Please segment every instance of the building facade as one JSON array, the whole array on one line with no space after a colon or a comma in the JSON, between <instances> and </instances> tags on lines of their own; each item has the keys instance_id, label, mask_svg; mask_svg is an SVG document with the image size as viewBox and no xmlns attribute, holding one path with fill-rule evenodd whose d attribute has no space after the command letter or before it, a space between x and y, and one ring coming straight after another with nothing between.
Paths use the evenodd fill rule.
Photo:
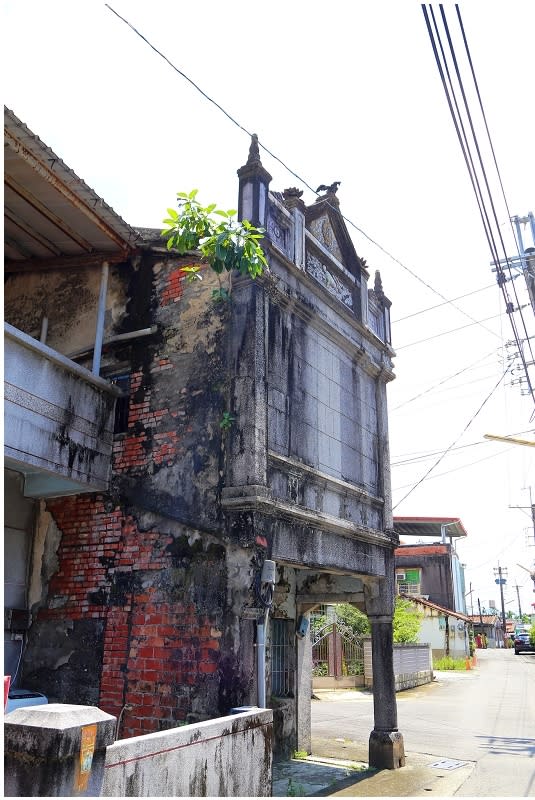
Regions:
<instances>
[{"instance_id":1,"label":"building facade","mask_svg":"<svg viewBox=\"0 0 535 800\"><path fill-rule=\"evenodd\" d=\"M57 701L93 704L121 718L121 736L135 735L222 715L238 705L258 704L264 673L266 704L274 709L277 751L310 750L311 647L306 631L309 612L321 603L352 602L367 613L371 620L377 702L370 744L370 763L395 768L404 764L403 743L397 724L392 662L395 534L391 514L386 385L393 377L388 307L378 274L370 290L365 263L357 256L341 215L335 185L307 208L298 189L273 192L254 136L246 163L239 171L239 214L264 228L269 270L257 280L233 275L229 301L214 302L222 285L194 252L183 257L168 251L157 230L131 229L94 197L79 179L9 111L4 120L12 154L13 216L24 216L25 236L16 236L15 223L6 257L5 314L9 335L30 351L36 363L22 377L15 375L5 424L20 444L7 465L6 485L18 501L26 540L17 557L24 578L11 605L13 620L27 613L23 631L11 623L6 635L21 634L19 683ZM276 562L274 594L267 624L262 579L265 562ZM37 463L27 455L37 425L49 460ZM110 246L88 240L90 223L109 234ZM68 376L61 392L48 362L61 363ZM203 281L186 283L184 265L201 266ZM33 382L51 395L30 410ZM16 174L21 162L27 174L25 190ZM85 406L77 393L80 385L92 395ZM265 670L256 656L265 644Z\"/></svg>"},{"instance_id":2,"label":"building facade","mask_svg":"<svg viewBox=\"0 0 535 800\"><path fill-rule=\"evenodd\" d=\"M396 586L398 592L409 596L420 597L445 608L466 615L464 569L457 552L453 537L463 537L467 535L461 521L450 518L407 518L396 517L393 525L403 540L395 552ZM426 537L435 538L434 542L424 542Z\"/></svg>"}]
</instances>

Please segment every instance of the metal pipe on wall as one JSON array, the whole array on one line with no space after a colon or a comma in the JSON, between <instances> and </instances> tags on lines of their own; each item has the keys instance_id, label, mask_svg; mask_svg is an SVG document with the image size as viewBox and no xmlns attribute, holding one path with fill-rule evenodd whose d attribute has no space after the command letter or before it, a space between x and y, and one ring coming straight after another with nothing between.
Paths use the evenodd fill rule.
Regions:
<instances>
[{"instance_id":1,"label":"metal pipe on wall","mask_svg":"<svg viewBox=\"0 0 535 800\"><path fill-rule=\"evenodd\" d=\"M48 318L49 317L45 316L42 319L41 328L40 341L42 344L46 344L46 340L48 331Z\"/></svg>"},{"instance_id":2,"label":"metal pipe on wall","mask_svg":"<svg viewBox=\"0 0 535 800\"><path fill-rule=\"evenodd\" d=\"M102 264L100 288L97 315L94 352L93 357L92 373L96 375L100 375L100 370L104 329L106 305L107 290L109 271L109 263L105 260Z\"/></svg>"}]
</instances>

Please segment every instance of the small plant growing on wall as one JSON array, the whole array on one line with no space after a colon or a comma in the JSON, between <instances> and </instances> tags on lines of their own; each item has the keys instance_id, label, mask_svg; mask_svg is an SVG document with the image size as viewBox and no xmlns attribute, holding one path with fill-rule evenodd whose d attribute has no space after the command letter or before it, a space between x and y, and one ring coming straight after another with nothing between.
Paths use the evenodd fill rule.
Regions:
<instances>
[{"instance_id":1,"label":"small plant growing on wall","mask_svg":"<svg viewBox=\"0 0 535 800\"><path fill-rule=\"evenodd\" d=\"M194 250L199 250L205 260L218 277L225 272L237 272L255 279L268 267L265 255L259 242L264 237L264 229L253 226L248 220L237 221L237 211L233 209L225 211L217 208L215 203L203 207L196 198L198 190L194 189L190 193L177 192L178 210L167 208L168 216L162 223L167 226L161 233L167 239L167 248L176 250L181 254ZM199 266L189 266L182 269L190 281L202 279ZM220 290L215 290L214 300L228 300L228 292L220 286Z\"/></svg>"},{"instance_id":2,"label":"small plant growing on wall","mask_svg":"<svg viewBox=\"0 0 535 800\"><path fill-rule=\"evenodd\" d=\"M231 415L229 411L225 411L222 416L219 424L222 431L228 431L232 426L235 420L235 417Z\"/></svg>"}]
</instances>

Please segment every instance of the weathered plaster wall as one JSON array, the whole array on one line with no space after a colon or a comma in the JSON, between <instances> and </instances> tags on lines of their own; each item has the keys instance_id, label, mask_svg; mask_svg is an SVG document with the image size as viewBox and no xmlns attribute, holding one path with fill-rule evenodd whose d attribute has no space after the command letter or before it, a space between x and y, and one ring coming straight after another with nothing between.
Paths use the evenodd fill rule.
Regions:
<instances>
[{"instance_id":1,"label":"weathered plaster wall","mask_svg":"<svg viewBox=\"0 0 535 800\"><path fill-rule=\"evenodd\" d=\"M43 316L48 318L48 332L46 342L52 348L65 355L86 347L92 347L95 339L96 318L100 286L101 270L97 266L78 270L54 270L43 272L12 274L7 277L4 290L5 320L36 339L40 339ZM112 335L120 321L125 298L124 291L125 277L129 270L126 265L112 266L109 272L106 316L105 323L105 337Z\"/></svg>"},{"instance_id":2,"label":"weathered plaster wall","mask_svg":"<svg viewBox=\"0 0 535 800\"><path fill-rule=\"evenodd\" d=\"M155 797L270 797L272 789L272 755L273 733L270 711L259 709L178 728L172 731L151 734L117 742L107 748L104 782L101 797Z\"/></svg>"},{"instance_id":3,"label":"weathered plaster wall","mask_svg":"<svg viewBox=\"0 0 535 800\"><path fill-rule=\"evenodd\" d=\"M30 634L25 661L25 684L45 692L50 698L70 702L88 702L118 716L123 709L121 732L130 735L168 728L182 722L209 718L255 700L255 624L242 610L254 604L253 579L260 563L258 544L245 548L224 540L219 502L227 435L219 424L227 404L225 327L228 308L209 301L218 280L207 275L202 283L184 285L179 264L144 258L130 274L128 308L121 325L131 329L157 324L159 333L106 351L105 367L126 358L132 366L128 429L114 438L113 486L110 494L60 498L47 502L47 512L54 523L47 528L61 532L54 573Z\"/></svg>"},{"instance_id":4,"label":"weathered plaster wall","mask_svg":"<svg viewBox=\"0 0 535 800\"><path fill-rule=\"evenodd\" d=\"M148 258L139 269L129 291L131 298L124 323L135 329L153 324L159 326L157 335L129 343L127 356L132 369L129 422L127 432L116 437L114 451L114 476L116 492L139 506L214 532L222 525L218 501L222 480L222 465L225 457L226 433L219 425L228 405L227 375L225 367L226 343L224 332L228 308L225 303L216 304L211 301L211 292L218 284L214 275L205 275L203 282L185 283L178 262L156 262L153 267ZM144 301L136 297L141 291Z\"/></svg>"}]
</instances>

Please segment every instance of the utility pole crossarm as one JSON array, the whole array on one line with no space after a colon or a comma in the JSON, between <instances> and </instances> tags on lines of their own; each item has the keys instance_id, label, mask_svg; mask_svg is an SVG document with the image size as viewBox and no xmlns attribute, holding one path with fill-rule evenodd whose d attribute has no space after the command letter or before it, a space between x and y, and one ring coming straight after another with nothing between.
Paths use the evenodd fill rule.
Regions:
<instances>
[{"instance_id":1,"label":"utility pole crossarm","mask_svg":"<svg viewBox=\"0 0 535 800\"><path fill-rule=\"evenodd\" d=\"M500 441L502 442L527 446L535 447L535 440L520 439L520 438L504 436L489 434L485 434L483 438L489 440Z\"/></svg>"}]
</instances>

